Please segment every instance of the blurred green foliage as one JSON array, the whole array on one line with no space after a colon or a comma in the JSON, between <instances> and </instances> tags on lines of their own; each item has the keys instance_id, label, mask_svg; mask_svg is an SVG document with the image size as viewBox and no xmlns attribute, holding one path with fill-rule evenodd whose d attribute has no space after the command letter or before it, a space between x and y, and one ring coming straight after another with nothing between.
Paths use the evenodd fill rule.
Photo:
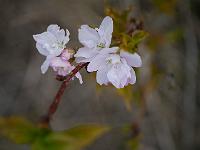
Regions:
<instances>
[{"instance_id":1,"label":"blurred green foliage","mask_svg":"<svg viewBox=\"0 0 200 150\"><path fill-rule=\"evenodd\" d=\"M158 10L167 14L173 14L175 11L178 0L153 0L153 4L156 6L157 10Z\"/></svg>"},{"instance_id":2,"label":"blurred green foliage","mask_svg":"<svg viewBox=\"0 0 200 150\"><path fill-rule=\"evenodd\" d=\"M105 11L105 13L113 18L114 29L113 34L112 46L117 46L124 50L129 51L127 52L133 53L137 51L138 44L139 44L147 37L148 33L143 30L143 26L142 22L135 20L137 19L132 18L129 16L132 9L130 8L123 11L120 11L116 9L109 7L107 7Z\"/></svg>"},{"instance_id":3,"label":"blurred green foliage","mask_svg":"<svg viewBox=\"0 0 200 150\"><path fill-rule=\"evenodd\" d=\"M131 111L132 102L134 101L136 105L137 103L138 105L140 104L141 94L139 90L139 89L136 88L131 85L128 86L124 87L126 88L119 89L117 90L118 94L124 98L123 100L124 100L127 110Z\"/></svg>"},{"instance_id":4,"label":"blurred green foliage","mask_svg":"<svg viewBox=\"0 0 200 150\"><path fill-rule=\"evenodd\" d=\"M22 118L16 117L13 117L9 118L1 118L0 121L0 135L1 135L5 137L18 144L27 144L31 145L32 150L42 150L46 149L51 150L79 150L93 142L96 139L100 136L105 133L109 130L109 127L107 126L91 124L92 125L80 125L64 131L53 131L47 128L42 128L34 125L28 121Z\"/></svg>"}]
</instances>

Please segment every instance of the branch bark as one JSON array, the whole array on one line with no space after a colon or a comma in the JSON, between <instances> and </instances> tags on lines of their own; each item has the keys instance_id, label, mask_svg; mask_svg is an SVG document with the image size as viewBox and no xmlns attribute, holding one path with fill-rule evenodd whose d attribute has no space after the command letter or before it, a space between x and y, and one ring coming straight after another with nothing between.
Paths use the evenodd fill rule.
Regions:
<instances>
[{"instance_id":1,"label":"branch bark","mask_svg":"<svg viewBox=\"0 0 200 150\"><path fill-rule=\"evenodd\" d=\"M85 67L89 64L87 63L82 63L78 65L77 64L76 68L73 69L70 74L64 77L62 77L62 81L63 81L54 99L49 108L47 115L42 118L41 122L41 126L44 127L48 127L51 119L52 119L52 117L55 113L56 112L59 105L61 101L61 99L66 88L70 80L74 77L76 73L84 67ZM61 82L61 79L60 80Z\"/></svg>"}]
</instances>

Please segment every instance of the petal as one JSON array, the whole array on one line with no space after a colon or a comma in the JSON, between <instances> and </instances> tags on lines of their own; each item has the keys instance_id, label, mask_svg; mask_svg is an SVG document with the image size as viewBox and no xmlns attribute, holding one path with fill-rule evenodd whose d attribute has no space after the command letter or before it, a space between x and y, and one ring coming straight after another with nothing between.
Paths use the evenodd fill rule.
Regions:
<instances>
[{"instance_id":1,"label":"petal","mask_svg":"<svg viewBox=\"0 0 200 150\"><path fill-rule=\"evenodd\" d=\"M136 81L136 75L134 70L133 69L132 67L130 73L131 71L131 77L128 82L127 84L130 83L130 84L134 84Z\"/></svg>"},{"instance_id":2,"label":"petal","mask_svg":"<svg viewBox=\"0 0 200 150\"><path fill-rule=\"evenodd\" d=\"M102 54L115 53L117 52L119 48L117 47L114 47L110 48L103 48L102 51L101 49L99 53Z\"/></svg>"},{"instance_id":3,"label":"petal","mask_svg":"<svg viewBox=\"0 0 200 150\"><path fill-rule=\"evenodd\" d=\"M64 51L63 49L61 56L60 56L62 60L67 61L71 58L73 57L73 53L69 53L71 52L67 49L65 49Z\"/></svg>"},{"instance_id":4,"label":"petal","mask_svg":"<svg viewBox=\"0 0 200 150\"><path fill-rule=\"evenodd\" d=\"M76 57L80 57L89 58L95 56L98 52L94 50L96 49L92 49L85 47L81 47L83 48L79 48L79 49L75 55L73 56Z\"/></svg>"},{"instance_id":5,"label":"petal","mask_svg":"<svg viewBox=\"0 0 200 150\"><path fill-rule=\"evenodd\" d=\"M40 54L45 55L43 56L48 56L49 54L50 53L46 50L48 49L43 48L41 44L40 43L36 43L36 47Z\"/></svg>"},{"instance_id":6,"label":"petal","mask_svg":"<svg viewBox=\"0 0 200 150\"><path fill-rule=\"evenodd\" d=\"M121 64L117 64L113 65L111 69L108 72L107 76L109 81L117 88L122 88L126 85L128 78L130 78L131 77L130 68L129 66L122 63Z\"/></svg>"},{"instance_id":7,"label":"petal","mask_svg":"<svg viewBox=\"0 0 200 150\"><path fill-rule=\"evenodd\" d=\"M62 29L61 30L57 32L55 36L56 36L57 40L64 45L68 43L67 42L69 41L69 36L65 36L65 31L66 30Z\"/></svg>"},{"instance_id":8,"label":"petal","mask_svg":"<svg viewBox=\"0 0 200 150\"><path fill-rule=\"evenodd\" d=\"M48 59L46 59L43 64L42 63L41 70L42 74L46 73L46 72L48 69L50 64L50 60Z\"/></svg>"},{"instance_id":9,"label":"petal","mask_svg":"<svg viewBox=\"0 0 200 150\"><path fill-rule=\"evenodd\" d=\"M113 21L111 17L108 16L104 18L98 30L98 32L101 38L105 43L106 47L109 47L111 43L112 34L113 30Z\"/></svg>"},{"instance_id":10,"label":"petal","mask_svg":"<svg viewBox=\"0 0 200 150\"><path fill-rule=\"evenodd\" d=\"M85 60L87 59L83 57L77 57L76 59L75 57L75 62L78 63L85 62L89 62Z\"/></svg>"},{"instance_id":11,"label":"petal","mask_svg":"<svg viewBox=\"0 0 200 150\"><path fill-rule=\"evenodd\" d=\"M102 67L106 66L106 60L107 56L105 55L98 55L93 59L92 60L88 65L87 68L88 73L89 72L91 72L96 71Z\"/></svg>"},{"instance_id":12,"label":"petal","mask_svg":"<svg viewBox=\"0 0 200 150\"><path fill-rule=\"evenodd\" d=\"M107 85L109 82L107 77L107 73L109 69L108 67L105 67L101 68L101 69L97 71L96 78L98 84L102 85L103 84Z\"/></svg>"},{"instance_id":13,"label":"petal","mask_svg":"<svg viewBox=\"0 0 200 150\"><path fill-rule=\"evenodd\" d=\"M108 71L107 77L110 83L111 82L116 88L120 88L120 80L118 76L119 71L115 70L117 69L111 68L112 69Z\"/></svg>"},{"instance_id":14,"label":"petal","mask_svg":"<svg viewBox=\"0 0 200 150\"><path fill-rule=\"evenodd\" d=\"M63 49L64 48L58 47L57 46L57 40L56 38L52 33L48 32L43 32L43 33L35 35L33 35L33 37L37 43L36 46L39 47L38 51L44 54L52 55L56 56L60 55ZM44 48L47 51L45 52L44 53ZM42 50L43 48L43 52Z\"/></svg>"},{"instance_id":15,"label":"petal","mask_svg":"<svg viewBox=\"0 0 200 150\"><path fill-rule=\"evenodd\" d=\"M49 25L47 29L47 31L53 34L60 43L64 44L64 45L68 43L69 39L70 32L69 34L69 32L66 28L66 34L65 36L65 32L62 28L61 30L60 27L58 25L54 24L53 25Z\"/></svg>"},{"instance_id":16,"label":"petal","mask_svg":"<svg viewBox=\"0 0 200 150\"><path fill-rule=\"evenodd\" d=\"M82 25L80 29L79 30L79 41L85 46L89 48L93 48L96 47L99 42L99 36L96 30L92 28L91 28L87 25Z\"/></svg>"},{"instance_id":17,"label":"petal","mask_svg":"<svg viewBox=\"0 0 200 150\"><path fill-rule=\"evenodd\" d=\"M84 83L83 82L81 74L78 72L77 72L75 76L79 79L80 84Z\"/></svg>"},{"instance_id":18,"label":"petal","mask_svg":"<svg viewBox=\"0 0 200 150\"><path fill-rule=\"evenodd\" d=\"M54 35L48 32L44 32L40 34L33 35L34 40L39 43L43 45L46 44L47 46L47 44L51 45L55 43L56 41L56 39Z\"/></svg>"},{"instance_id":19,"label":"petal","mask_svg":"<svg viewBox=\"0 0 200 150\"><path fill-rule=\"evenodd\" d=\"M65 31L62 29L61 31L60 28L58 25L49 25L46 32L40 33L42 34L33 35L34 40L37 42L36 45L37 48L40 54L47 56L51 55L55 57L56 56L60 55L62 51L65 47L65 45L69 40L69 34L68 32L66 37L65 35Z\"/></svg>"},{"instance_id":20,"label":"petal","mask_svg":"<svg viewBox=\"0 0 200 150\"><path fill-rule=\"evenodd\" d=\"M67 61L63 61L60 57L56 57L52 59L51 58L50 65L52 67L61 67L66 68L71 66L69 62Z\"/></svg>"},{"instance_id":21,"label":"petal","mask_svg":"<svg viewBox=\"0 0 200 150\"><path fill-rule=\"evenodd\" d=\"M53 25L49 25L47 29L47 32L49 32L53 35L55 36L58 41L63 41L61 40L59 39L63 39L65 36L65 31L62 29L61 31L60 28L58 25L54 24Z\"/></svg>"},{"instance_id":22,"label":"petal","mask_svg":"<svg viewBox=\"0 0 200 150\"><path fill-rule=\"evenodd\" d=\"M108 16L104 18L99 28L99 33L101 36L105 34L112 34L113 30L113 21L111 17Z\"/></svg>"},{"instance_id":23,"label":"petal","mask_svg":"<svg viewBox=\"0 0 200 150\"><path fill-rule=\"evenodd\" d=\"M60 28L57 24L52 24L48 26L47 29L48 32L56 33L57 32L61 29Z\"/></svg>"},{"instance_id":24,"label":"petal","mask_svg":"<svg viewBox=\"0 0 200 150\"><path fill-rule=\"evenodd\" d=\"M68 29L66 29L66 35L64 39L64 44L67 44L69 42L70 38L69 39L70 33Z\"/></svg>"},{"instance_id":25,"label":"petal","mask_svg":"<svg viewBox=\"0 0 200 150\"><path fill-rule=\"evenodd\" d=\"M120 52L120 56L124 58L124 60L125 58L128 64L129 65L133 67L141 67L142 63L141 57L136 53L132 54L128 52L121 50Z\"/></svg>"},{"instance_id":26,"label":"petal","mask_svg":"<svg viewBox=\"0 0 200 150\"><path fill-rule=\"evenodd\" d=\"M120 63L121 63L121 59L119 55L117 54L110 54L109 57L108 57L105 59L113 64Z\"/></svg>"},{"instance_id":27,"label":"petal","mask_svg":"<svg viewBox=\"0 0 200 150\"><path fill-rule=\"evenodd\" d=\"M93 58L93 57L90 58L78 57L76 58L75 59L76 63L79 63L84 62L82 63L87 62L91 62Z\"/></svg>"}]
</instances>

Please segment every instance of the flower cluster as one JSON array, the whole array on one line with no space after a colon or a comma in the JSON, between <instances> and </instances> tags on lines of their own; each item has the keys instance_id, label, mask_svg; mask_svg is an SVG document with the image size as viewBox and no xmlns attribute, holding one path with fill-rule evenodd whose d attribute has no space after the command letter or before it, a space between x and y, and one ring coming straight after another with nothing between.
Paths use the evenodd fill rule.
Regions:
<instances>
[{"instance_id":1,"label":"flower cluster","mask_svg":"<svg viewBox=\"0 0 200 150\"><path fill-rule=\"evenodd\" d=\"M66 32L62 29L57 25L49 25L46 32L40 33L42 34L33 35L34 40L35 38L36 43L36 47L40 53L41 54L45 56L46 56L46 60L44 62L41 67L41 70L43 74L48 70L49 66L52 67L55 72L57 72L57 74L61 76L65 76L71 72L75 67L69 62L69 59L73 57L73 50L67 49L66 50L66 45L69 41L69 36L70 34L68 30L66 30ZM78 78L81 84L83 83L82 78L79 72L74 75Z\"/></svg>"},{"instance_id":2,"label":"flower cluster","mask_svg":"<svg viewBox=\"0 0 200 150\"><path fill-rule=\"evenodd\" d=\"M112 18L108 17L105 17L101 24L99 28L92 28L87 25L82 25L80 29L79 30L79 40L83 45L85 47L80 48L76 54L74 56L76 57L76 61L77 63L84 62L89 62L87 69L88 72L92 72L97 71L96 79L98 84L102 85L103 84L108 85L109 83L113 84L116 88L122 88L127 85L130 84L134 84L136 81L136 77L135 72L132 67L140 67L142 63L140 56L136 53L132 54L127 52L123 50L118 47L110 47L111 43L113 28L113 22Z\"/></svg>"},{"instance_id":3,"label":"flower cluster","mask_svg":"<svg viewBox=\"0 0 200 150\"><path fill-rule=\"evenodd\" d=\"M38 50L42 55L46 56L46 60L41 67L42 73L46 72L49 66L53 68L53 70L57 72L58 75L65 76L71 72L74 68L74 66L70 64L69 59L75 57L75 61L78 63L88 63L87 70L89 72L97 72L96 77L97 82L101 85L106 84L104 85L113 84L117 88L122 88L129 84L134 84L136 81L136 76L133 67L141 67L142 63L140 56L136 53L132 54L118 47L110 47L112 39L113 26L113 22L112 18L106 16L102 22L99 28L93 28L87 25L82 25L79 31L79 40L83 47L79 48L76 54L73 56L73 53L65 47L69 40L69 32L67 29L65 35L65 31L56 25L51 25L47 28L47 32L46 32L33 36L36 42L36 46ZM80 73L77 73L76 76L82 84L82 79Z\"/></svg>"}]
</instances>

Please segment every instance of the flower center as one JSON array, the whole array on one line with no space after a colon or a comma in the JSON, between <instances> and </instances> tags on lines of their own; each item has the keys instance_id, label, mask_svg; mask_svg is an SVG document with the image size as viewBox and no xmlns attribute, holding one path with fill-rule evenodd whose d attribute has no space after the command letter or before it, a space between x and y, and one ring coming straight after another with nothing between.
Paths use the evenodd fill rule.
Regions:
<instances>
[{"instance_id":1,"label":"flower center","mask_svg":"<svg viewBox=\"0 0 200 150\"><path fill-rule=\"evenodd\" d=\"M116 54L113 54L105 60L108 62L106 63L114 65L115 64L121 63L120 56Z\"/></svg>"},{"instance_id":2,"label":"flower center","mask_svg":"<svg viewBox=\"0 0 200 150\"><path fill-rule=\"evenodd\" d=\"M105 44L104 43L100 43L96 46L99 48L105 48Z\"/></svg>"}]
</instances>

